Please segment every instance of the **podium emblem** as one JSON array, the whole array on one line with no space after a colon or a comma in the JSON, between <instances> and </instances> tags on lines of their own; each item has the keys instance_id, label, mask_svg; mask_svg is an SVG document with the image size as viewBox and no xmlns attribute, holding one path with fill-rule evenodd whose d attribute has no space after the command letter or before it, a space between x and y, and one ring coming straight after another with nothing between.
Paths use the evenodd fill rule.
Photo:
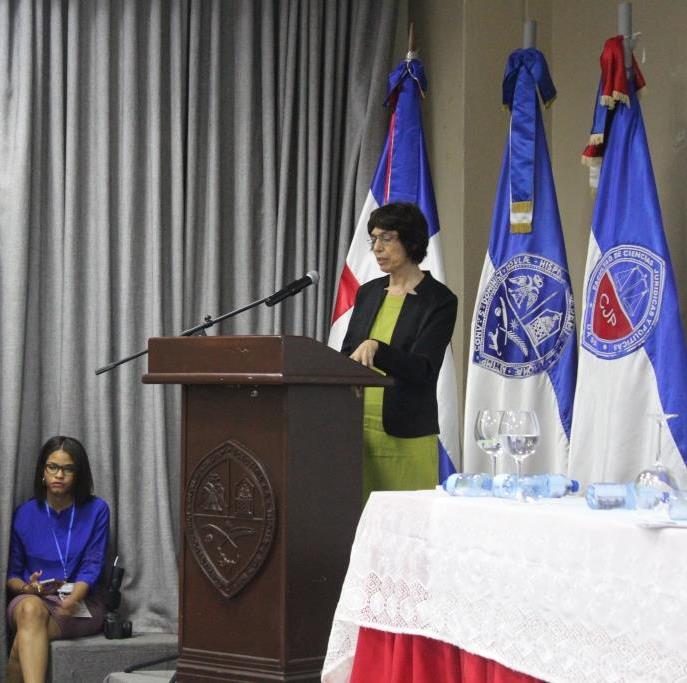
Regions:
<instances>
[{"instance_id":1,"label":"podium emblem","mask_svg":"<svg viewBox=\"0 0 687 683\"><path fill-rule=\"evenodd\" d=\"M273 490L262 465L252 453L236 441L227 441L211 451L198 463L188 483L185 496L185 533L194 558L203 572L213 585L224 597L231 598L242 590L253 578L265 562L274 538L276 518L276 508Z\"/></svg>"}]
</instances>

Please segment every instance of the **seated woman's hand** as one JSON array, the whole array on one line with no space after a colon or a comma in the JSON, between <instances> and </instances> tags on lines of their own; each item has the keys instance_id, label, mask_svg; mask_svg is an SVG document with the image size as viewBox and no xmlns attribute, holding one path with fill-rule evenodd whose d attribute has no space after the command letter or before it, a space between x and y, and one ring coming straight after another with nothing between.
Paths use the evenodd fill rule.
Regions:
<instances>
[{"instance_id":1,"label":"seated woman's hand","mask_svg":"<svg viewBox=\"0 0 687 683\"><path fill-rule=\"evenodd\" d=\"M41 582L40 578L43 573L41 569L32 573L27 582L22 589L23 593L42 595L52 595L57 593L58 588L62 585L63 581L55 579L45 582Z\"/></svg>"},{"instance_id":2,"label":"seated woman's hand","mask_svg":"<svg viewBox=\"0 0 687 683\"><path fill-rule=\"evenodd\" d=\"M374 358L380 344L375 340L371 339L367 339L360 344L350 356L350 358L360 363L366 367L370 368L374 368Z\"/></svg>"},{"instance_id":3,"label":"seated woman's hand","mask_svg":"<svg viewBox=\"0 0 687 683\"><path fill-rule=\"evenodd\" d=\"M27 589L23 592L32 593L44 596L56 594L61 582L57 581L52 581L48 583L33 582L28 584L31 590Z\"/></svg>"},{"instance_id":4,"label":"seated woman's hand","mask_svg":"<svg viewBox=\"0 0 687 683\"><path fill-rule=\"evenodd\" d=\"M24 593L40 595L48 594L49 587L40 583L40 578L42 575L42 570L37 570L31 574L27 583L22 588L22 592Z\"/></svg>"},{"instance_id":5,"label":"seated woman's hand","mask_svg":"<svg viewBox=\"0 0 687 683\"><path fill-rule=\"evenodd\" d=\"M78 608L78 601L73 596L69 595L61 600L60 607L58 611L63 616L73 616L76 612Z\"/></svg>"}]
</instances>

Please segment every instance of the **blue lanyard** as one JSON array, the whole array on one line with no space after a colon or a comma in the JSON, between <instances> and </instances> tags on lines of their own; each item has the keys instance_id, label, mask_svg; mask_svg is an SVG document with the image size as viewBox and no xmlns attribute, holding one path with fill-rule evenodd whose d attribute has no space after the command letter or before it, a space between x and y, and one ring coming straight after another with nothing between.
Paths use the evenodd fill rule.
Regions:
<instances>
[{"instance_id":1,"label":"blue lanyard","mask_svg":"<svg viewBox=\"0 0 687 683\"><path fill-rule=\"evenodd\" d=\"M60 547L51 518L50 509L46 500L45 503L46 512L50 523L50 527L58 554L61 563L63 568L65 582L68 580L67 565L69 549L70 548L71 536L75 514L75 506L74 502L72 506L64 557Z\"/></svg>"}]
</instances>

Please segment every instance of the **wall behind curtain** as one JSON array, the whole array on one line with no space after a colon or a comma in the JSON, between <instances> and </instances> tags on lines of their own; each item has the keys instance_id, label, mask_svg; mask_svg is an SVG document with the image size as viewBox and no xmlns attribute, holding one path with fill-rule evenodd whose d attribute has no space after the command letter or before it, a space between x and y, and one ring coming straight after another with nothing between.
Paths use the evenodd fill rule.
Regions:
<instances>
[{"instance_id":1,"label":"wall behind curtain","mask_svg":"<svg viewBox=\"0 0 687 683\"><path fill-rule=\"evenodd\" d=\"M399 0L263 0L0 0L0 537L0 567L6 567L11 512L29 493L39 445L56 432L81 438L89 452L98 493L113 506L113 542L126 569L124 596L136 629L167 630L176 626L176 553L178 529L178 389L141 385L146 360L138 360L96 378L94 369L145 347L147 337L177 332L210 314L216 315L259 298L313 268L321 273L320 285L274 309L260 308L222 325L221 333L296 333L323 339L327 333L335 282L383 140L387 117L382 110ZM6 639L4 619L0 621L0 642Z\"/></svg>"}]
</instances>

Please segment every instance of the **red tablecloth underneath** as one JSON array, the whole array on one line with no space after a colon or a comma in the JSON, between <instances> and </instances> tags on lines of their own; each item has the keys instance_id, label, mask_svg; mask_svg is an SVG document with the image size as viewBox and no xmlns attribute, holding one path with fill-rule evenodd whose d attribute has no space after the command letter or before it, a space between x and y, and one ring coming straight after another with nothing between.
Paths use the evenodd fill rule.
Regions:
<instances>
[{"instance_id":1,"label":"red tablecloth underneath","mask_svg":"<svg viewBox=\"0 0 687 683\"><path fill-rule=\"evenodd\" d=\"M455 646L425 637L391 633L368 628L360 628L350 682L357 683L538 683L539 679L512 670L493 661L467 652Z\"/></svg>"}]
</instances>

